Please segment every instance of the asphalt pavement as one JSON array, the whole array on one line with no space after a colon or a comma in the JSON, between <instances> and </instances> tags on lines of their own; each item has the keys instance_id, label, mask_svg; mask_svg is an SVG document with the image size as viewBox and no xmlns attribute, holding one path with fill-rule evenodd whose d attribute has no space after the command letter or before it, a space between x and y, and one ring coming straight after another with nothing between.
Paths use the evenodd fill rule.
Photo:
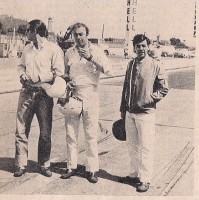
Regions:
<instances>
[{"instance_id":1,"label":"asphalt pavement","mask_svg":"<svg viewBox=\"0 0 199 200\"><path fill-rule=\"evenodd\" d=\"M85 153L84 142L84 135L80 131L79 166L79 175L67 180L60 179L60 172L66 168L66 149L64 125L64 120L56 105L54 106L52 144L51 165L53 172L53 176L49 178L44 177L38 173L37 166L37 147L39 130L36 119L33 120L29 141L29 161L27 173L19 178L13 178L13 171L14 156L15 148L14 143L15 121L16 110L19 92L17 92L19 86L14 78L16 75L12 69L6 67L10 60L3 61L4 63L1 84L0 121L0 143L1 147L0 154L0 194L41 195L83 195L118 196L187 196L194 196L194 133L194 99L195 77L193 60L184 60L180 59L167 61L170 89L169 94L158 104L156 118L156 145L154 169L154 176L150 188L147 193L137 193L135 186L128 183L120 183L120 177L128 176L129 160L127 152L126 143L118 141L112 136L111 128L114 121L119 119L119 107L123 80L123 76L120 77L104 78L100 80L99 92L100 100L100 121L103 127L107 129L108 133L99 131L98 141L100 164L100 169L98 173L99 180L96 184L92 184L87 181L84 176ZM122 67L114 75L121 75L124 71L124 67L127 61L114 62L114 64ZM8 82L7 86L2 85ZM11 73L11 76L6 75Z\"/></svg>"}]
</instances>

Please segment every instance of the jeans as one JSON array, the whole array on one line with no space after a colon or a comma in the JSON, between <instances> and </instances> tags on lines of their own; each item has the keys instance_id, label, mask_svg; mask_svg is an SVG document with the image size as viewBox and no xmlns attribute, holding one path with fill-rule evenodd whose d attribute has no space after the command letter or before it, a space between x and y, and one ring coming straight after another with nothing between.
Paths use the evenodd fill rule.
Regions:
<instances>
[{"instance_id":1,"label":"jeans","mask_svg":"<svg viewBox=\"0 0 199 200\"><path fill-rule=\"evenodd\" d=\"M38 146L38 162L40 166L50 167L51 140L52 118L53 102L53 98L49 97L45 92L41 91L28 90L23 88L19 96L18 107L17 111L16 124L16 129L15 140L16 148L15 161L15 165L19 167L24 167L27 165L28 155L28 139L30 131L32 120L35 113L38 120L40 131Z\"/></svg>"}]
</instances>

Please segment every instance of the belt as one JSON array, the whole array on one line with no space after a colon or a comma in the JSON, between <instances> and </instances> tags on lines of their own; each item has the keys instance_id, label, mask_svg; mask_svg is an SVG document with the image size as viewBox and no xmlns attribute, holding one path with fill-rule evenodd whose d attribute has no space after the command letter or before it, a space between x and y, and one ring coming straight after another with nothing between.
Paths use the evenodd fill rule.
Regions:
<instances>
[{"instance_id":1,"label":"belt","mask_svg":"<svg viewBox=\"0 0 199 200\"><path fill-rule=\"evenodd\" d=\"M31 92L31 91L34 92L40 92L44 91L43 88L39 87L29 86L31 85L27 85L23 86L24 89Z\"/></svg>"},{"instance_id":2,"label":"belt","mask_svg":"<svg viewBox=\"0 0 199 200\"><path fill-rule=\"evenodd\" d=\"M35 86L31 84L24 84L23 87L24 89L30 92L32 91L33 92L45 92L45 91L42 87L38 86ZM47 83L52 85L54 81L54 80L50 81L45 83Z\"/></svg>"}]
</instances>

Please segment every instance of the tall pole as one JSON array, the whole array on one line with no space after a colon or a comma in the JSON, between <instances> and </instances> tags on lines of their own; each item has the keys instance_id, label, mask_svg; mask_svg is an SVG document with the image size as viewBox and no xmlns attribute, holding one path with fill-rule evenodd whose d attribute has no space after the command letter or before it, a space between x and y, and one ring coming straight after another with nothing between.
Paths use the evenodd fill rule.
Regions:
<instances>
[{"instance_id":1,"label":"tall pole","mask_svg":"<svg viewBox=\"0 0 199 200\"><path fill-rule=\"evenodd\" d=\"M196 35L196 0L195 2L195 7L194 20L194 31L193 36L195 39Z\"/></svg>"},{"instance_id":2,"label":"tall pole","mask_svg":"<svg viewBox=\"0 0 199 200\"><path fill-rule=\"evenodd\" d=\"M12 41L13 45L15 43L15 39L16 35L15 27L14 25L13 30Z\"/></svg>"},{"instance_id":3,"label":"tall pole","mask_svg":"<svg viewBox=\"0 0 199 200\"><path fill-rule=\"evenodd\" d=\"M48 32L51 32L49 33L53 32L52 28L53 20L50 16L48 19Z\"/></svg>"},{"instance_id":4,"label":"tall pole","mask_svg":"<svg viewBox=\"0 0 199 200\"><path fill-rule=\"evenodd\" d=\"M102 32L102 41L104 37L104 25L103 23Z\"/></svg>"}]
</instances>

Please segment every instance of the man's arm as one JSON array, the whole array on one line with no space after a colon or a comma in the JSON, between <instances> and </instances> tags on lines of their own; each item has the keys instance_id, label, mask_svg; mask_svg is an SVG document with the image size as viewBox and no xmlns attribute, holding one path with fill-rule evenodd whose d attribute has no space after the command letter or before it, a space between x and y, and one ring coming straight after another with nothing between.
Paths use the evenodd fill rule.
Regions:
<instances>
[{"instance_id":1,"label":"man's arm","mask_svg":"<svg viewBox=\"0 0 199 200\"><path fill-rule=\"evenodd\" d=\"M112 76L112 67L111 63L110 63L108 58L104 53L99 47L94 47L92 50L92 52L89 51L81 48L79 48L79 54L94 65L97 68L95 69L105 74L110 76L111 74Z\"/></svg>"},{"instance_id":2,"label":"man's arm","mask_svg":"<svg viewBox=\"0 0 199 200\"><path fill-rule=\"evenodd\" d=\"M61 77L65 79L66 83L70 81L71 80L69 76L70 67L69 62L69 57L67 53L67 51L64 57L64 75Z\"/></svg>"},{"instance_id":3,"label":"man's arm","mask_svg":"<svg viewBox=\"0 0 199 200\"><path fill-rule=\"evenodd\" d=\"M73 91L75 86L74 85L69 76L70 67L69 62L69 58L67 52L64 57L64 67L65 65L64 71L64 75L60 76L66 81L66 96L62 98L59 98L57 102L59 104L63 106L65 105L65 104L68 100L70 93L71 92Z\"/></svg>"},{"instance_id":4,"label":"man's arm","mask_svg":"<svg viewBox=\"0 0 199 200\"><path fill-rule=\"evenodd\" d=\"M57 46L56 50L53 56L52 63L52 68L53 76L63 76L65 71L64 62L64 56L63 52L60 47Z\"/></svg>"},{"instance_id":5,"label":"man's arm","mask_svg":"<svg viewBox=\"0 0 199 200\"><path fill-rule=\"evenodd\" d=\"M121 101L120 107L121 117L124 121L125 118L126 112L126 91L128 83L128 75L129 67L131 62L128 63L130 64L128 64L125 76L123 87Z\"/></svg>"},{"instance_id":6,"label":"man's arm","mask_svg":"<svg viewBox=\"0 0 199 200\"><path fill-rule=\"evenodd\" d=\"M20 63L17 67L17 69L19 77L23 76L21 75L26 75L26 71L25 60L25 48L24 50L21 57L20 62Z\"/></svg>"},{"instance_id":7,"label":"man's arm","mask_svg":"<svg viewBox=\"0 0 199 200\"><path fill-rule=\"evenodd\" d=\"M31 80L30 78L26 73L26 66L25 62L26 48L28 47L25 47L22 54L21 58L20 63L17 67L18 74L20 79L21 84L24 85L28 82L32 81Z\"/></svg>"},{"instance_id":8,"label":"man's arm","mask_svg":"<svg viewBox=\"0 0 199 200\"><path fill-rule=\"evenodd\" d=\"M98 70L103 73L110 76L112 75L112 66L107 56L103 53L101 53L101 54L98 58L94 55L91 60L91 62L95 65L96 69L97 70Z\"/></svg>"},{"instance_id":9,"label":"man's arm","mask_svg":"<svg viewBox=\"0 0 199 200\"><path fill-rule=\"evenodd\" d=\"M166 72L162 64L158 66L159 68L158 73L155 80L154 85L154 91L152 95L151 95L155 102L158 102L159 101L168 94L169 88L168 89L168 84Z\"/></svg>"}]
</instances>

